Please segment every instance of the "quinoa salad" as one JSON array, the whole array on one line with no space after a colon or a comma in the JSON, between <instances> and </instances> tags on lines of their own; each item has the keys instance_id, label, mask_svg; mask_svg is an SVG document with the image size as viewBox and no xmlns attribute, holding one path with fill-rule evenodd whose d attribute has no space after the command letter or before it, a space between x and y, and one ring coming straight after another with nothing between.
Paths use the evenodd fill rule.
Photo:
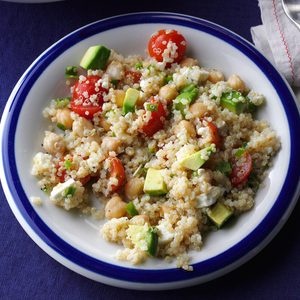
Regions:
<instances>
[{"instance_id":1,"label":"quinoa salad","mask_svg":"<svg viewBox=\"0 0 300 300\"><path fill-rule=\"evenodd\" d=\"M205 236L215 230L221 230L232 220L255 206L255 195L271 166L273 158L280 149L280 140L266 121L256 119L256 111L262 108L266 100L263 95L253 90L235 73L226 78L221 70L211 68L191 57L187 57L188 42L180 32L170 29L161 29L149 38L146 57L137 55L123 56L116 51L100 44L87 49L78 65L66 66L65 75L69 93L63 98L52 99L42 113L51 123L45 132L40 151L34 155L31 174L37 177L39 187L45 192L50 202L67 211L77 210L80 214L86 214L99 220L99 233L107 242L121 244L120 248L115 255L117 259L136 264L142 263L150 257L171 260L176 259L177 266L189 271L193 269L189 261L189 251L205 247ZM44 200L38 197L30 197L34 205L42 205Z\"/></svg>"}]
</instances>

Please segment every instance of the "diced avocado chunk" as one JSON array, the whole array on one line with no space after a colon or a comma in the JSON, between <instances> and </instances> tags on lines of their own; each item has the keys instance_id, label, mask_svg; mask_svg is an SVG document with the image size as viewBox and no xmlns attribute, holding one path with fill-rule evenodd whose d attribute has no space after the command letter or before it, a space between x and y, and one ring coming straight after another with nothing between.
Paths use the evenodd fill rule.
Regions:
<instances>
[{"instance_id":1,"label":"diced avocado chunk","mask_svg":"<svg viewBox=\"0 0 300 300\"><path fill-rule=\"evenodd\" d=\"M139 214L133 202L132 201L130 202L126 205L126 210L128 214L132 217Z\"/></svg>"},{"instance_id":2,"label":"diced avocado chunk","mask_svg":"<svg viewBox=\"0 0 300 300\"><path fill-rule=\"evenodd\" d=\"M212 208L208 209L207 214L209 218L213 221L215 225L219 228L231 217L233 213L231 209L227 207L223 204L221 202L217 202Z\"/></svg>"},{"instance_id":3,"label":"diced avocado chunk","mask_svg":"<svg viewBox=\"0 0 300 300\"><path fill-rule=\"evenodd\" d=\"M129 225L129 226L126 232L128 237L132 242L135 246L144 251L147 251L149 255L154 256L156 255L158 247L158 235L155 228L150 227L147 223L143 225Z\"/></svg>"},{"instance_id":4,"label":"diced avocado chunk","mask_svg":"<svg viewBox=\"0 0 300 300\"><path fill-rule=\"evenodd\" d=\"M157 230L154 228L150 227L146 235L147 249L148 253L152 256L156 256L158 248L158 237Z\"/></svg>"},{"instance_id":5,"label":"diced avocado chunk","mask_svg":"<svg viewBox=\"0 0 300 300\"><path fill-rule=\"evenodd\" d=\"M174 102L174 106L176 110L180 110L182 113L186 106L190 104L197 98L199 89L194 85L192 84L185 87L181 90L179 95L175 98Z\"/></svg>"},{"instance_id":6,"label":"diced avocado chunk","mask_svg":"<svg viewBox=\"0 0 300 300\"><path fill-rule=\"evenodd\" d=\"M220 103L223 108L227 108L228 110L237 114L244 112L247 107L246 99L245 98L241 93L236 91L234 91L227 93L223 93L220 100Z\"/></svg>"},{"instance_id":7,"label":"diced avocado chunk","mask_svg":"<svg viewBox=\"0 0 300 300\"><path fill-rule=\"evenodd\" d=\"M209 158L211 154L212 153L216 151L215 146L211 145L195 153L188 156L181 161L181 165L186 168L194 171L198 170Z\"/></svg>"},{"instance_id":8,"label":"diced avocado chunk","mask_svg":"<svg viewBox=\"0 0 300 300\"><path fill-rule=\"evenodd\" d=\"M123 114L125 115L130 112L134 112L135 110L135 105L139 97L140 93L138 90L132 88L128 88L126 92L123 104Z\"/></svg>"},{"instance_id":9,"label":"diced avocado chunk","mask_svg":"<svg viewBox=\"0 0 300 300\"><path fill-rule=\"evenodd\" d=\"M144 192L152 196L158 196L165 195L168 191L167 192L167 187L160 170L149 168L147 172L145 181L144 186Z\"/></svg>"},{"instance_id":10,"label":"diced avocado chunk","mask_svg":"<svg viewBox=\"0 0 300 300\"><path fill-rule=\"evenodd\" d=\"M80 66L85 69L99 69L103 70L105 67L109 58L111 50L102 45L96 45L88 48L88 49L84 55L80 63Z\"/></svg>"}]
</instances>

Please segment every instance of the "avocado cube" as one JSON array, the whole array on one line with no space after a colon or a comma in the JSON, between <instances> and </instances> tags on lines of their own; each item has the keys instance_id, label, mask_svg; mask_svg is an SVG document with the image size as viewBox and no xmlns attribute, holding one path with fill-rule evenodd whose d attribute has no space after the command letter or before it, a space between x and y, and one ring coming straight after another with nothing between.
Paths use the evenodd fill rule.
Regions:
<instances>
[{"instance_id":1,"label":"avocado cube","mask_svg":"<svg viewBox=\"0 0 300 300\"><path fill-rule=\"evenodd\" d=\"M205 148L195 153L188 156L181 161L181 165L186 168L194 171L198 170L209 158L212 152L215 152L215 148L211 145L211 146Z\"/></svg>"},{"instance_id":2,"label":"avocado cube","mask_svg":"<svg viewBox=\"0 0 300 300\"><path fill-rule=\"evenodd\" d=\"M218 228L222 228L221 227L233 214L232 210L220 202L217 202L212 208L208 210L207 214L209 218L213 221Z\"/></svg>"},{"instance_id":3,"label":"avocado cube","mask_svg":"<svg viewBox=\"0 0 300 300\"><path fill-rule=\"evenodd\" d=\"M168 192L167 187L160 170L149 168L147 172L145 181L144 186L144 192L152 196L159 196L164 195Z\"/></svg>"},{"instance_id":4,"label":"avocado cube","mask_svg":"<svg viewBox=\"0 0 300 300\"><path fill-rule=\"evenodd\" d=\"M132 88L128 88L126 92L123 104L123 114L125 115L130 112L134 112L135 110L135 105L139 97L140 93L138 90Z\"/></svg>"},{"instance_id":5,"label":"avocado cube","mask_svg":"<svg viewBox=\"0 0 300 300\"><path fill-rule=\"evenodd\" d=\"M85 69L99 69L103 70L105 67L108 61L111 51L111 50L102 45L96 45L88 48L88 49L84 55L80 63L80 66Z\"/></svg>"},{"instance_id":6,"label":"avocado cube","mask_svg":"<svg viewBox=\"0 0 300 300\"><path fill-rule=\"evenodd\" d=\"M220 101L220 103L223 108L227 108L228 110L237 114L239 114L243 112L246 108L247 106L246 102L239 101L240 98L244 98L241 93L236 91L231 91L233 92L222 94Z\"/></svg>"}]
</instances>

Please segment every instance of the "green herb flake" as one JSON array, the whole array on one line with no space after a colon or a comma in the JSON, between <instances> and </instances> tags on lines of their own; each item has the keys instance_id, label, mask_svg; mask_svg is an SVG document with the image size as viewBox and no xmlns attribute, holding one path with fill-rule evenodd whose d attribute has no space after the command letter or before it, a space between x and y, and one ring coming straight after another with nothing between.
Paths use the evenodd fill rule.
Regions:
<instances>
[{"instance_id":1,"label":"green herb flake","mask_svg":"<svg viewBox=\"0 0 300 300\"><path fill-rule=\"evenodd\" d=\"M146 105L146 110L149 111L153 112L158 110L158 104L154 104L148 103Z\"/></svg>"},{"instance_id":2,"label":"green herb flake","mask_svg":"<svg viewBox=\"0 0 300 300\"><path fill-rule=\"evenodd\" d=\"M76 187L72 186L68 187L65 191L65 197L71 197L75 194L76 190Z\"/></svg>"},{"instance_id":3,"label":"green herb flake","mask_svg":"<svg viewBox=\"0 0 300 300\"><path fill-rule=\"evenodd\" d=\"M172 81L173 81L173 75L167 75L164 79L164 83L167 84Z\"/></svg>"},{"instance_id":4,"label":"green herb flake","mask_svg":"<svg viewBox=\"0 0 300 300\"><path fill-rule=\"evenodd\" d=\"M57 123L57 127L62 130L65 131L66 129L65 125L61 124L62 123Z\"/></svg>"},{"instance_id":5,"label":"green herb flake","mask_svg":"<svg viewBox=\"0 0 300 300\"><path fill-rule=\"evenodd\" d=\"M244 143L242 147L238 148L236 152L235 151L235 156L239 158L243 155L246 149L247 145L247 143Z\"/></svg>"},{"instance_id":6,"label":"green herb flake","mask_svg":"<svg viewBox=\"0 0 300 300\"><path fill-rule=\"evenodd\" d=\"M65 70L65 74L66 78L78 78L78 68L75 66L67 66Z\"/></svg>"},{"instance_id":7,"label":"green herb flake","mask_svg":"<svg viewBox=\"0 0 300 300\"><path fill-rule=\"evenodd\" d=\"M231 164L230 163L225 161L221 161L217 166L216 169L227 176L229 176L232 170Z\"/></svg>"},{"instance_id":8,"label":"green herb flake","mask_svg":"<svg viewBox=\"0 0 300 300\"><path fill-rule=\"evenodd\" d=\"M143 68L143 66L142 62L137 62L135 65L135 69L137 69L138 70Z\"/></svg>"},{"instance_id":9,"label":"green herb flake","mask_svg":"<svg viewBox=\"0 0 300 300\"><path fill-rule=\"evenodd\" d=\"M66 161L65 159L64 165L66 169L66 170L70 170L72 166L72 164L71 160L67 159Z\"/></svg>"},{"instance_id":10,"label":"green herb flake","mask_svg":"<svg viewBox=\"0 0 300 300\"><path fill-rule=\"evenodd\" d=\"M56 108L64 108L68 106L70 102L71 97L70 99L70 97L66 97L64 98L59 98L55 99L55 104Z\"/></svg>"},{"instance_id":11,"label":"green herb flake","mask_svg":"<svg viewBox=\"0 0 300 300\"><path fill-rule=\"evenodd\" d=\"M118 87L117 86L119 82L119 80L113 79L112 81L111 79L111 83L114 87Z\"/></svg>"},{"instance_id":12,"label":"green herb flake","mask_svg":"<svg viewBox=\"0 0 300 300\"><path fill-rule=\"evenodd\" d=\"M44 188L41 188L42 191L48 195L51 193L51 188L46 186L42 187Z\"/></svg>"}]
</instances>

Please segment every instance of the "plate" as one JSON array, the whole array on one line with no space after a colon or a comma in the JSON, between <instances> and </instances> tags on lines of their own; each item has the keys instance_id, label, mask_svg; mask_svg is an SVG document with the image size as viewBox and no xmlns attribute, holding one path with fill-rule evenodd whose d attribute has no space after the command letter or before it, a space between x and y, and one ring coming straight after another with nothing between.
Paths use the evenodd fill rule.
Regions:
<instances>
[{"instance_id":1,"label":"plate","mask_svg":"<svg viewBox=\"0 0 300 300\"><path fill-rule=\"evenodd\" d=\"M17 219L28 234L44 251L68 268L89 278L111 285L128 288L152 290L178 288L206 282L227 273L250 259L270 241L285 223L299 196L299 185L300 167L297 154L300 147L300 120L299 113L293 93L286 82L266 58L245 40L227 29L205 20L189 16L171 13L150 12L117 16L96 22L81 28L63 38L48 49L35 60L20 79L11 94L2 117L1 126L1 179L8 202ZM125 55L134 54L144 54L148 39L151 34L161 28L173 28L181 32L188 42L188 55L197 58L201 65L217 68L224 71L226 76L236 72L242 77L248 86L266 96L267 103L257 117L268 120L281 139L282 148L276 157L268 177L257 194L255 208L241 216L231 227L209 234L201 251L191 252L193 271L189 272L176 268L175 262L170 263L159 259L151 259L141 266L132 266L125 262L117 261L113 255L119 247L108 243L100 237L98 223L86 217L68 213L47 202L46 197L38 188L36 180L30 173L33 155L40 149L43 133L47 126L41 112L51 98L65 95L64 76L65 66L78 64L82 55L89 46L101 43ZM43 206L34 207L29 200L29 196L40 196L43 200Z\"/></svg>"}]
</instances>

